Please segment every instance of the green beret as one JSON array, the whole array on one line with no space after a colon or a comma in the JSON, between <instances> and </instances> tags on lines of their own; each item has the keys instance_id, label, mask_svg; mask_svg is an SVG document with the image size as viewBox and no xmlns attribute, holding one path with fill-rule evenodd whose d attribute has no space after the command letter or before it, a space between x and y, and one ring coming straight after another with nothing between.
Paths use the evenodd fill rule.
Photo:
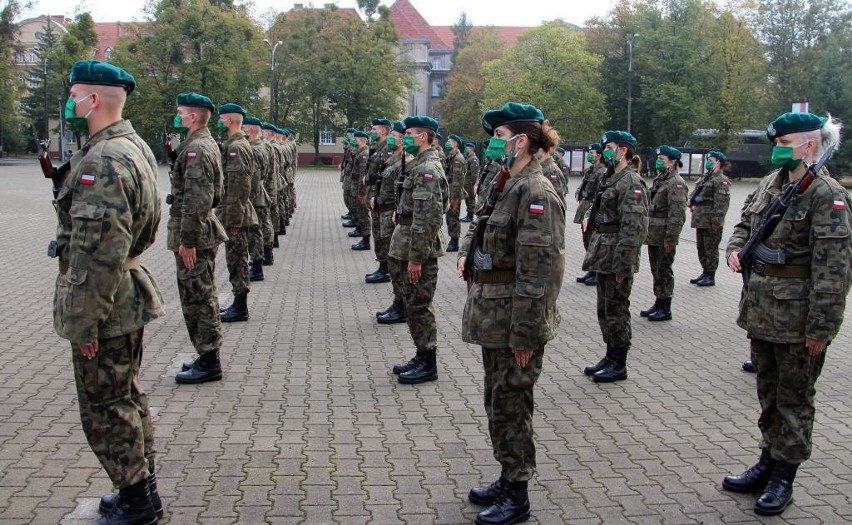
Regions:
<instances>
[{"instance_id":1,"label":"green beret","mask_svg":"<svg viewBox=\"0 0 852 525\"><path fill-rule=\"evenodd\" d=\"M268 122L262 122L261 126L263 130L275 131L275 126Z\"/></svg>"},{"instance_id":2,"label":"green beret","mask_svg":"<svg viewBox=\"0 0 852 525\"><path fill-rule=\"evenodd\" d=\"M365 132L361 130L356 130L354 133L354 137L357 138L368 138L368 134Z\"/></svg>"},{"instance_id":3,"label":"green beret","mask_svg":"<svg viewBox=\"0 0 852 525\"><path fill-rule=\"evenodd\" d=\"M588 145L587 149L589 150L587 151L596 151L600 153L604 152L603 151L603 146L599 143L593 143Z\"/></svg>"},{"instance_id":4,"label":"green beret","mask_svg":"<svg viewBox=\"0 0 852 525\"><path fill-rule=\"evenodd\" d=\"M115 86L123 87L129 95L135 89L136 83L134 77L129 73L123 69L111 64L92 60L80 60L73 65L70 74L70 85L79 84L85 84Z\"/></svg>"},{"instance_id":5,"label":"green beret","mask_svg":"<svg viewBox=\"0 0 852 525\"><path fill-rule=\"evenodd\" d=\"M436 137L439 142L443 144L445 141L444 137L440 133L436 133Z\"/></svg>"},{"instance_id":6,"label":"green beret","mask_svg":"<svg viewBox=\"0 0 852 525\"><path fill-rule=\"evenodd\" d=\"M261 120L259 118L252 116L246 116L243 122L244 125L248 125L261 126L262 124Z\"/></svg>"},{"instance_id":7,"label":"green beret","mask_svg":"<svg viewBox=\"0 0 852 525\"><path fill-rule=\"evenodd\" d=\"M788 112L781 115L771 122L767 128L767 137L773 144L778 137L793 133L811 131L821 129L825 124L828 119L809 113L794 113Z\"/></svg>"},{"instance_id":8,"label":"green beret","mask_svg":"<svg viewBox=\"0 0 852 525\"><path fill-rule=\"evenodd\" d=\"M482 124L483 128L487 134L493 135L496 128L507 124L519 122L535 122L542 123L544 120L544 116L541 110L532 105L508 102L499 109L486 111L482 118Z\"/></svg>"},{"instance_id":9,"label":"green beret","mask_svg":"<svg viewBox=\"0 0 852 525\"><path fill-rule=\"evenodd\" d=\"M405 132L405 128L404 124L400 121L397 121L392 124L392 131L399 132L397 133L404 134Z\"/></svg>"},{"instance_id":10,"label":"green beret","mask_svg":"<svg viewBox=\"0 0 852 525\"><path fill-rule=\"evenodd\" d=\"M560 146L556 148L556 150L558 153L562 153L563 155L567 152L566 151L563 147Z\"/></svg>"},{"instance_id":11,"label":"green beret","mask_svg":"<svg viewBox=\"0 0 852 525\"><path fill-rule=\"evenodd\" d=\"M464 141L462 138L455 134L450 134L448 139L454 140L459 146L463 147L464 143Z\"/></svg>"},{"instance_id":12,"label":"green beret","mask_svg":"<svg viewBox=\"0 0 852 525\"><path fill-rule=\"evenodd\" d=\"M429 129L435 132L437 132L439 125L435 119L424 115L415 115L406 117L403 122L405 129L414 128L420 128Z\"/></svg>"},{"instance_id":13,"label":"green beret","mask_svg":"<svg viewBox=\"0 0 852 525\"><path fill-rule=\"evenodd\" d=\"M723 152L716 150L711 150L711 151L707 153L707 157L712 157L718 159L721 163L727 162L727 157Z\"/></svg>"},{"instance_id":14,"label":"green beret","mask_svg":"<svg viewBox=\"0 0 852 525\"><path fill-rule=\"evenodd\" d=\"M628 132L624 131L617 130L613 131L608 131L603 135L600 143L602 147L605 147L607 143L614 142L620 144L630 145L634 150L638 149L638 143L634 136Z\"/></svg>"},{"instance_id":15,"label":"green beret","mask_svg":"<svg viewBox=\"0 0 852 525\"><path fill-rule=\"evenodd\" d=\"M470 147L475 149L476 147L476 143L472 141L467 141L464 143L465 147Z\"/></svg>"},{"instance_id":16,"label":"green beret","mask_svg":"<svg viewBox=\"0 0 852 525\"><path fill-rule=\"evenodd\" d=\"M383 118L376 118L371 121L371 127L374 126L386 126L391 127L392 125L391 121L387 119Z\"/></svg>"},{"instance_id":17,"label":"green beret","mask_svg":"<svg viewBox=\"0 0 852 525\"><path fill-rule=\"evenodd\" d=\"M218 113L219 115L233 113L237 113L244 117L246 116L246 112L244 108L237 104L233 103L223 103L219 108Z\"/></svg>"},{"instance_id":18,"label":"green beret","mask_svg":"<svg viewBox=\"0 0 852 525\"><path fill-rule=\"evenodd\" d=\"M347 127L345 133L353 133L357 130L354 128L349 127L348 129Z\"/></svg>"},{"instance_id":19,"label":"green beret","mask_svg":"<svg viewBox=\"0 0 852 525\"><path fill-rule=\"evenodd\" d=\"M181 93L177 95L176 105L179 106L205 108L213 112L215 111L215 105L209 97L193 92L188 92L186 93Z\"/></svg>"},{"instance_id":20,"label":"green beret","mask_svg":"<svg viewBox=\"0 0 852 525\"><path fill-rule=\"evenodd\" d=\"M281 135L285 135L285 134L283 129L276 126L275 128L274 126L274 132L277 134Z\"/></svg>"},{"instance_id":21,"label":"green beret","mask_svg":"<svg viewBox=\"0 0 852 525\"><path fill-rule=\"evenodd\" d=\"M666 156L674 160L681 160L682 155L681 151L673 147L666 145L660 145L656 150L656 155L661 155Z\"/></svg>"}]
</instances>

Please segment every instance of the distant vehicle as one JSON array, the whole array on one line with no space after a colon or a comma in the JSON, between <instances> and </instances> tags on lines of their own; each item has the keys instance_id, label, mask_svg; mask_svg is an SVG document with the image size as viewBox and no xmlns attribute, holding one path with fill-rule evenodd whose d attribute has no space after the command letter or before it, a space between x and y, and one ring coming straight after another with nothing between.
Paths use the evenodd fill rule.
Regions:
<instances>
[{"instance_id":1,"label":"distant vehicle","mask_svg":"<svg viewBox=\"0 0 852 525\"><path fill-rule=\"evenodd\" d=\"M770 159L772 146L766 136L766 130L744 130L734 134L735 138L729 145L725 152L732 166L727 174L731 178L754 177L762 177L769 171L766 165ZM705 144L710 143L717 133L716 129L697 129L692 135ZM693 148L691 142L687 141L683 148L692 151L700 149L706 152L713 148Z\"/></svg>"}]
</instances>

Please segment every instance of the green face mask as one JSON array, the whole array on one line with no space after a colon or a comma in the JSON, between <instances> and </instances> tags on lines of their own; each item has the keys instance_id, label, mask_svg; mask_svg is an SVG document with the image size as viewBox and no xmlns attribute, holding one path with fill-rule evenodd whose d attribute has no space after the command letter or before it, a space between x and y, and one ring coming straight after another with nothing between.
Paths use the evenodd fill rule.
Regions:
<instances>
[{"instance_id":1,"label":"green face mask","mask_svg":"<svg viewBox=\"0 0 852 525\"><path fill-rule=\"evenodd\" d=\"M219 133L222 134L226 133L228 131L228 127L226 126L222 120L217 120L216 124L216 128Z\"/></svg>"},{"instance_id":2,"label":"green face mask","mask_svg":"<svg viewBox=\"0 0 852 525\"><path fill-rule=\"evenodd\" d=\"M714 167L714 163L713 161L708 159L705 163L705 169L709 171L713 169Z\"/></svg>"},{"instance_id":3,"label":"green face mask","mask_svg":"<svg viewBox=\"0 0 852 525\"><path fill-rule=\"evenodd\" d=\"M182 119L180 115L181 114L176 114L173 120L173 128L179 132L181 133L185 133L189 130L188 129L187 127L183 126Z\"/></svg>"},{"instance_id":4,"label":"green face mask","mask_svg":"<svg viewBox=\"0 0 852 525\"><path fill-rule=\"evenodd\" d=\"M655 162L655 167L658 171L662 171L666 169L666 165L664 161L661 159L657 159Z\"/></svg>"},{"instance_id":5,"label":"green face mask","mask_svg":"<svg viewBox=\"0 0 852 525\"><path fill-rule=\"evenodd\" d=\"M75 113L76 106L78 102L81 102L92 95L88 95L77 101L70 97L66 102L64 110L64 116L67 123L72 127L83 132L88 131L87 118L91 114L92 110L82 117L77 117Z\"/></svg>"},{"instance_id":6,"label":"green face mask","mask_svg":"<svg viewBox=\"0 0 852 525\"><path fill-rule=\"evenodd\" d=\"M500 160L506 153L506 140L494 137L489 140L488 146L484 153L484 157L490 158L494 160Z\"/></svg>"},{"instance_id":7,"label":"green face mask","mask_svg":"<svg viewBox=\"0 0 852 525\"><path fill-rule=\"evenodd\" d=\"M397 147L396 137L392 135L390 135L386 140L387 148L390 150L395 150Z\"/></svg>"},{"instance_id":8,"label":"green face mask","mask_svg":"<svg viewBox=\"0 0 852 525\"><path fill-rule=\"evenodd\" d=\"M608 148L603 151L602 155L604 162L608 165L614 166L616 163L616 158L615 160L616 155L615 150L609 149Z\"/></svg>"},{"instance_id":9,"label":"green face mask","mask_svg":"<svg viewBox=\"0 0 852 525\"><path fill-rule=\"evenodd\" d=\"M801 164L802 160L801 158L797 159L793 158L794 148L787 146L774 146L771 155L771 162L774 167L781 169L785 168L789 171L796 169Z\"/></svg>"},{"instance_id":10,"label":"green face mask","mask_svg":"<svg viewBox=\"0 0 852 525\"><path fill-rule=\"evenodd\" d=\"M444 148L446 151L450 151L452 150L452 146L451 143L447 142L444 144Z\"/></svg>"},{"instance_id":11,"label":"green face mask","mask_svg":"<svg viewBox=\"0 0 852 525\"><path fill-rule=\"evenodd\" d=\"M378 133L374 132L370 132L372 133L369 133L369 140L372 142L376 142L378 139L379 138Z\"/></svg>"},{"instance_id":12,"label":"green face mask","mask_svg":"<svg viewBox=\"0 0 852 525\"><path fill-rule=\"evenodd\" d=\"M587 162L592 163L595 161L595 155L592 153L587 153L586 158Z\"/></svg>"},{"instance_id":13,"label":"green face mask","mask_svg":"<svg viewBox=\"0 0 852 525\"><path fill-rule=\"evenodd\" d=\"M420 147L415 142L415 137L410 135L406 135L403 139L403 145L405 152L411 155L418 155Z\"/></svg>"}]
</instances>

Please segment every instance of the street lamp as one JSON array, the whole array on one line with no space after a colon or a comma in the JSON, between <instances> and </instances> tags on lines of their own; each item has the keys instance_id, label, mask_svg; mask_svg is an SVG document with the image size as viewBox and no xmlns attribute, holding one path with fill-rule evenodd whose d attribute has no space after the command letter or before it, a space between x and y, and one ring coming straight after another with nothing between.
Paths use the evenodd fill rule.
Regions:
<instances>
[{"instance_id":1,"label":"street lamp","mask_svg":"<svg viewBox=\"0 0 852 525\"><path fill-rule=\"evenodd\" d=\"M279 39L273 47L268 39L264 39L263 41L267 46L271 46L270 77L270 112L269 114L270 122L274 123L277 119L277 107L274 70L275 68L275 53L277 49L282 43Z\"/></svg>"},{"instance_id":2,"label":"street lamp","mask_svg":"<svg viewBox=\"0 0 852 525\"><path fill-rule=\"evenodd\" d=\"M638 33L634 33L632 37L627 41L628 47L628 85L627 108L627 132L631 133L632 98L632 89L633 67L632 59L633 55L633 49L634 41L639 35Z\"/></svg>"}]
</instances>

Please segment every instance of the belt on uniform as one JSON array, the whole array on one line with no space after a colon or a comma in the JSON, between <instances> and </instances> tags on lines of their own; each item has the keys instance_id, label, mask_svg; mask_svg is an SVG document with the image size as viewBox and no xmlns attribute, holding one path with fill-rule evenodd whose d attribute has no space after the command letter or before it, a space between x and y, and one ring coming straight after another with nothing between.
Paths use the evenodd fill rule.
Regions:
<instances>
[{"instance_id":1,"label":"belt on uniform","mask_svg":"<svg viewBox=\"0 0 852 525\"><path fill-rule=\"evenodd\" d=\"M609 223L607 224L596 225L594 229L598 232L603 234L612 233L620 233L620 223Z\"/></svg>"},{"instance_id":2,"label":"belt on uniform","mask_svg":"<svg viewBox=\"0 0 852 525\"><path fill-rule=\"evenodd\" d=\"M649 213L649 217L654 218L668 218L668 215L667 211L650 211Z\"/></svg>"},{"instance_id":3,"label":"belt on uniform","mask_svg":"<svg viewBox=\"0 0 852 525\"><path fill-rule=\"evenodd\" d=\"M139 256L127 258L124 262L122 266L122 271L125 272L134 269L139 269L141 266L141 260ZM69 267L69 263L63 259L59 259L59 270L61 275L67 273Z\"/></svg>"},{"instance_id":4,"label":"belt on uniform","mask_svg":"<svg viewBox=\"0 0 852 525\"><path fill-rule=\"evenodd\" d=\"M510 270L491 270L487 271L481 270L476 271L476 283L483 284L505 284L514 282L515 278L515 269Z\"/></svg>"},{"instance_id":5,"label":"belt on uniform","mask_svg":"<svg viewBox=\"0 0 852 525\"><path fill-rule=\"evenodd\" d=\"M768 263L759 260L755 260L753 271L759 275L771 277L790 278L807 278L811 277L811 269L810 265L780 265Z\"/></svg>"},{"instance_id":6,"label":"belt on uniform","mask_svg":"<svg viewBox=\"0 0 852 525\"><path fill-rule=\"evenodd\" d=\"M403 225L411 225L413 222L413 216L404 216L400 217L397 217L397 220L398 224Z\"/></svg>"}]
</instances>

